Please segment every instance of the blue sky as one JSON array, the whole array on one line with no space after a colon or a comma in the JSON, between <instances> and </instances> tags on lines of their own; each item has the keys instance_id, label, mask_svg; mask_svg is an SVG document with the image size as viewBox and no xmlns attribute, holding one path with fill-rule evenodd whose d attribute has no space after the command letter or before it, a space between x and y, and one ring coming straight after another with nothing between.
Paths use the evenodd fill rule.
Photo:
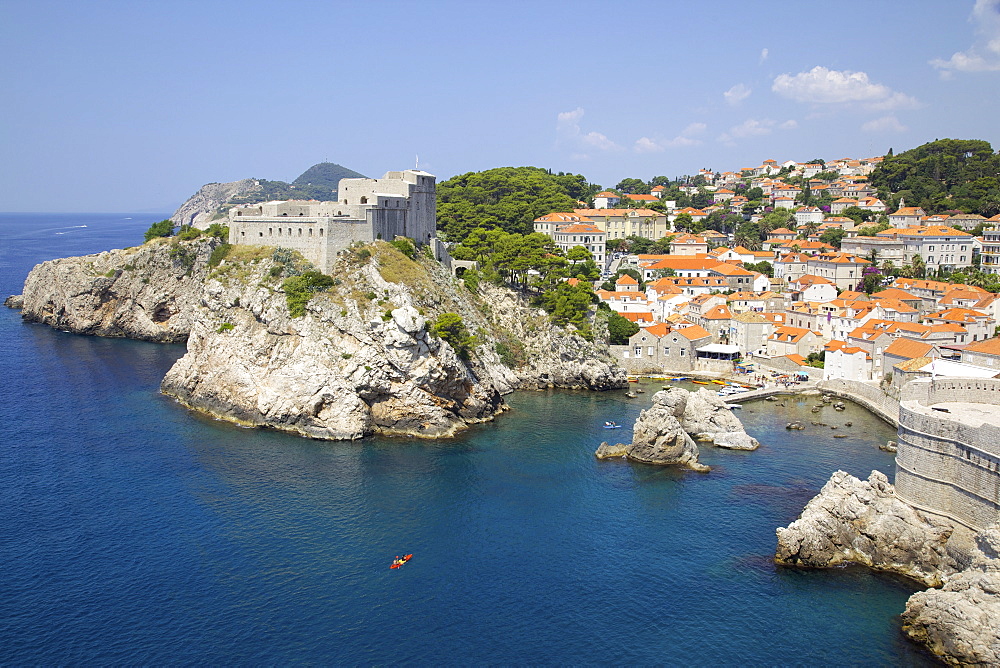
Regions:
<instances>
[{"instance_id":1,"label":"blue sky","mask_svg":"<svg viewBox=\"0 0 1000 668\"><path fill-rule=\"evenodd\" d=\"M531 165L584 174L591 181L611 187L622 178L696 173L702 166L722 171L760 164L761 160L868 157L946 137L984 139L1000 149L1000 0L785 2L452 2L424 0L369 2L90 1L0 0L0 82L5 92L0 119L0 179L4 185L4 211L171 211L205 183L251 177L290 180L316 162L331 160L371 176L419 164L442 180L459 173L509 165Z\"/></svg>"}]
</instances>

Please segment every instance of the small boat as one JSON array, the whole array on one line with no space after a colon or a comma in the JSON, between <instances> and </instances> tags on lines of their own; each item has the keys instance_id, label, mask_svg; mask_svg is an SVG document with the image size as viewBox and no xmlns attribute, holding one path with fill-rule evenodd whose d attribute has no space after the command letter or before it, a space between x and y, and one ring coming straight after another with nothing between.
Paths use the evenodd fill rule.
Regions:
<instances>
[{"instance_id":1,"label":"small boat","mask_svg":"<svg viewBox=\"0 0 1000 668\"><path fill-rule=\"evenodd\" d=\"M710 382L715 384L724 385L726 384L725 381L719 380L711 380Z\"/></svg>"},{"instance_id":2,"label":"small boat","mask_svg":"<svg viewBox=\"0 0 1000 668\"><path fill-rule=\"evenodd\" d=\"M626 392L625 395L626 397L631 398L635 398L637 397L637 393L633 392Z\"/></svg>"},{"instance_id":3,"label":"small boat","mask_svg":"<svg viewBox=\"0 0 1000 668\"><path fill-rule=\"evenodd\" d=\"M609 422L611 423L607 423L602 427L605 429L615 429L620 428L623 426L613 422Z\"/></svg>"},{"instance_id":4,"label":"small boat","mask_svg":"<svg viewBox=\"0 0 1000 668\"><path fill-rule=\"evenodd\" d=\"M693 380L690 382L697 384L703 385L707 385L711 383L704 381Z\"/></svg>"},{"instance_id":5,"label":"small boat","mask_svg":"<svg viewBox=\"0 0 1000 668\"><path fill-rule=\"evenodd\" d=\"M640 379L636 378L627 378L628 382L633 383L638 383Z\"/></svg>"},{"instance_id":6,"label":"small boat","mask_svg":"<svg viewBox=\"0 0 1000 668\"><path fill-rule=\"evenodd\" d=\"M397 569L406 563L412 558L413 554L409 554L394 560L389 569Z\"/></svg>"},{"instance_id":7,"label":"small boat","mask_svg":"<svg viewBox=\"0 0 1000 668\"><path fill-rule=\"evenodd\" d=\"M644 390L640 388L637 388L633 391L636 393L645 393L645 390Z\"/></svg>"}]
</instances>

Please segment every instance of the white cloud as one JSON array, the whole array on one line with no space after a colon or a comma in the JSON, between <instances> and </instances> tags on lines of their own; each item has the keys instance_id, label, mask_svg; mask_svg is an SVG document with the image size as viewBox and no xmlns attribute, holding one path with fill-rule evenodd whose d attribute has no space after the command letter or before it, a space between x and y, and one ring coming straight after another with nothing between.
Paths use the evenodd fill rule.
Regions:
<instances>
[{"instance_id":1,"label":"white cloud","mask_svg":"<svg viewBox=\"0 0 1000 668\"><path fill-rule=\"evenodd\" d=\"M761 50L759 58L759 64L763 64L767 59L770 51L766 47Z\"/></svg>"},{"instance_id":2,"label":"white cloud","mask_svg":"<svg viewBox=\"0 0 1000 668\"><path fill-rule=\"evenodd\" d=\"M634 150L639 153L646 153L661 152L665 150L664 146L647 137L642 137L634 143Z\"/></svg>"},{"instance_id":3,"label":"white cloud","mask_svg":"<svg viewBox=\"0 0 1000 668\"><path fill-rule=\"evenodd\" d=\"M752 93L751 89L742 83L740 83L733 86L723 94L727 103L734 106L737 105L745 99Z\"/></svg>"},{"instance_id":4,"label":"white cloud","mask_svg":"<svg viewBox=\"0 0 1000 668\"><path fill-rule=\"evenodd\" d=\"M694 122L685 127L677 136L669 140L656 140L645 136L636 141L633 148L637 152L642 153L661 152L665 151L667 147L673 148L695 146L704 143L695 136L703 133L707 128L706 124L699 122Z\"/></svg>"},{"instance_id":5,"label":"white cloud","mask_svg":"<svg viewBox=\"0 0 1000 668\"><path fill-rule=\"evenodd\" d=\"M580 126L580 122L585 113L583 108L579 107L571 111L558 113L556 126L557 146L573 150L579 150L596 149L606 151L623 150L620 146L601 133L593 131L584 134Z\"/></svg>"},{"instance_id":6,"label":"white cloud","mask_svg":"<svg viewBox=\"0 0 1000 668\"><path fill-rule=\"evenodd\" d=\"M779 124L771 119L747 119L742 123L732 127L726 132L718 136L716 140L728 146L736 146L736 140L768 135L776 129L783 130L792 130L798 127L797 121L790 119Z\"/></svg>"},{"instance_id":7,"label":"white cloud","mask_svg":"<svg viewBox=\"0 0 1000 668\"><path fill-rule=\"evenodd\" d=\"M865 132L881 133L890 132L905 132L908 128L902 125L894 115L888 115L866 122L861 126L861 130Z\"/></svg>"},{"instance_id":8,"label":"white cloud","mask_svg":"<svg viewBox=\"0 0 1000 668\"><path fill-rule=\"evenodd\" d=\"M775 126L775 122L770 120L764 120L748 119L738 126L733 126L729 131L730 135L737 138L743 138L770 134Z\"/></svg>"},{"instance_id":9,"label":"white cloud","mask_svg":"<svg viewBox=\"0 0 1000 668\"><path fill-rule=\"evenodd\" d=\"M783 74L775 78L772 89L775 93L799 102L818 104L840 104L861 103L872 109L884 110L915 107L918 103L913 97L894 91L887 86L870 81L866 72L857 72L830 70L821 66L817 66L810 70L795 75Z\"/></svg>"},{"instance_id":10,"label":"white cloud","mask_svg":"<svg viewBox=\"0 0 1000 668\"><path fill-rule=\"evenodd\" d=\"M943 78L949 78L954 71L969 72L992 71L1000 71L1000 0L977 0L969 19L976 27L977 39L970 48L963 52L956 52L948 60L936 59L929 61L932 66L939 69Z\"/></svg>"}]
</instances>

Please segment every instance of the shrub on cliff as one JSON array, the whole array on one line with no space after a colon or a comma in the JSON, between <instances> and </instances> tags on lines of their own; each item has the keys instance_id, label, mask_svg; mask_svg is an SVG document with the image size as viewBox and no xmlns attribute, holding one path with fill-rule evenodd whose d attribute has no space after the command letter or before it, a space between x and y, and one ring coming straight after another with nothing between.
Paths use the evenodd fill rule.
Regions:
<instances>
[{"instance_id":1,"label":"shrub on cliff","mask_svg":"<svg viewBox=\"0 0 1000 668\"><path fill-rule=\"evenodd\" d=\"M147 242L155 238L168 237L173 236L174 224L170 219L165 219L151 225L144 235L144 240Z\"/></svg>"},{"instance_id":2,"label":"shrub on cliff","mask_svg":"<svg viewBox=\"0 0 1000 668\"><path fill-rule=\"evenodd\" d=\"M334 278L317 271L308 271L300 275L288 278L283 282L282 287L286 294L286 301L291 317L296 318L304 315L306 306L311 298L315 293L328 289L334 285Z\"/></svg>"},{"instance_id":3,"label":"shrub on cliff","mask_svg":"<svg viewBox=\"0 0 1000 668\"><path fill-rule=\"evenodd\" d=\"M468 360L471 348L475 346L477 342L476 337L470 335L461 317L454 313L442 313L432 326L431 332L451 345L461 359Z\"/></svg>"}]
</instances>

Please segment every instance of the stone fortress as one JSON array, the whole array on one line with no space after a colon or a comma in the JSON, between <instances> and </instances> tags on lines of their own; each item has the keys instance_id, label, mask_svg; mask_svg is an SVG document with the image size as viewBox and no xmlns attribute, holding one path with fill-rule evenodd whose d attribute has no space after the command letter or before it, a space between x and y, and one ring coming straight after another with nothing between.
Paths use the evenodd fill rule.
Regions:
<instances>
[{"instance_id":1,"label":"stone fortress","mask_svg":"<svg viewBox=\"0 0 1000 668\"><path fill-rule=\"evenodd\" d=\"M337 253L355 242L370 242L380 239L390 241L398 236L409 237L419 244L429 244L435 238L436 222L436 181L434 176L422 170L389 171L380 179L355 178L343 179L339 182L337 201L275 201L232 208L229 213L229 243L237 244L276 246L296 250L323 272L330 273Z\"/></svg>"},{"instance_id":2,"label":"stone fortress","mask_svg":"<svg viewBox=\"0 0 1000 668\"><path fill-rule=\"evenodd\" d=\"M895 485L897 498L920 510L944 516L978 532L1000 521L1000 379L964 378L936 379L924 378L911 381L904 386L900 402Z\"/></svg>"}]
</instances>

